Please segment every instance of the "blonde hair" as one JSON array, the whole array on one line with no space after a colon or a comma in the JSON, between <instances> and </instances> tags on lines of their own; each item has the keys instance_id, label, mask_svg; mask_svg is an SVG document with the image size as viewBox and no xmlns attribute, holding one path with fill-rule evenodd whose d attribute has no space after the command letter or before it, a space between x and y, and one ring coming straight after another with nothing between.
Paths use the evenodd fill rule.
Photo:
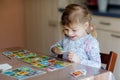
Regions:
<instances>
[{"instance_id":1,"label":"blonde hair","mask_svg":"<svg viewBox=\"0 0 120 80\"><path fill-rule=\"evenodd\" d=\"M93 25L91 23L91 18L92 20L91 15L88 9L85 5L81 4L69 4L65 9L62 15L61 20L61 24L62 26L66 26L67 25L68 26L74 23L82 23L89 22L89 26L87 32L90 33L95 37L97 36L96 32ZM92 26L92 30L91 28Z\"/></svg>"}]
</instances>

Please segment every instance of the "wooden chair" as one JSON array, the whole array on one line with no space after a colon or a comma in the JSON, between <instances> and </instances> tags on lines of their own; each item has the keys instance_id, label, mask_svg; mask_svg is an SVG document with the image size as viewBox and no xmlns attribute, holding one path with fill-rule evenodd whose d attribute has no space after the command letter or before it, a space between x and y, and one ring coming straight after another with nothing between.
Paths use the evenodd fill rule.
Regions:
<instances>
[{"instance_id":1,"label":"wooden chair","mask_svg":"<svg viewBox=\"0 0 120 80\"><path fill-rule=\"evenodd\" d=\"M112 51L111 50L109 54L105 53L100 53L101 55L101 60L102 64L106 64L106 65L105 69L110 71L113 72L114 70L115 65L117 57L117 53L116 53Z\"/></svg>"}]
</instances>

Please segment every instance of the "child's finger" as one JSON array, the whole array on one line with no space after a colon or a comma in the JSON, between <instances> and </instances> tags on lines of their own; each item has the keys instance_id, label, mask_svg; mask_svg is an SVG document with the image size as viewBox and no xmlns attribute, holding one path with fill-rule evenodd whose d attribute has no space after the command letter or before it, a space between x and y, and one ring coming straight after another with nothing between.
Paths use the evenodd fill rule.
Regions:
<instances>
[{"instance_id":1,"label":"child's finger","mask_svg":"<svg viewBox=\"0 0 120 80\"><path fill-rule=\"evenodd\" d=\"M73 58L73 54L71 53L69 53L68 56L68 60L72 62Z\"/></svg>"},{"instance_id":2,"label":"child's finger","mask_svg":"<svg viewBox=\"0 0 120 80\"><path fill-rule=\"evenodd\" d=\"M54 53L59 54L63 54L58 47L55 47L52 49Z\"/></svg>"}]
</instances>

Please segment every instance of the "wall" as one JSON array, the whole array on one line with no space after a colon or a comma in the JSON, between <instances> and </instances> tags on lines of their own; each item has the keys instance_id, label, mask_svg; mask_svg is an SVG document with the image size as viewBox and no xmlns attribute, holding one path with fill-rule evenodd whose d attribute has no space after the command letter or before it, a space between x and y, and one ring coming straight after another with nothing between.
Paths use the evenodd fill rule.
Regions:
<instances>
[{"instance_id":1,"label":"wall","mask_svg":"<svg viewBox=\"0 0 120 80\"><path fill-rule=\"evenodd\" d=\"M0 0L0 48L3 48L17 46L22 46L20 47L24 46L24 11L23 13L24 9L23 11L24 7L23 4L23 0Z\"/></svg>"}]
</instances>

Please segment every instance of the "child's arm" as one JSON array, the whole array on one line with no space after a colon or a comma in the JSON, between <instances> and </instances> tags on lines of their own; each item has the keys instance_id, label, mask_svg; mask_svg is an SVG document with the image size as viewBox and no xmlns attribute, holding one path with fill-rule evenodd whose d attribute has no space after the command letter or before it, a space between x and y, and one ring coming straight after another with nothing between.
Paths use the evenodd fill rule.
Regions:
<instances>
[{"instance_id":1,"label":"child's arm","mask_svg":"<svg viewBox=\"0 0 120 80\"><path fill-rule=\"evenodd\" d=\"M82 59L81 64L82 64L94 67L99 68L101 67L101 62L100 55L99 42L98 44L97 40L92 40L89 44L88 46L87 44L87 49L89 49L85 51L88 53L86 53L88 57L88 59Z\"/></svg>"}]
</instances>

